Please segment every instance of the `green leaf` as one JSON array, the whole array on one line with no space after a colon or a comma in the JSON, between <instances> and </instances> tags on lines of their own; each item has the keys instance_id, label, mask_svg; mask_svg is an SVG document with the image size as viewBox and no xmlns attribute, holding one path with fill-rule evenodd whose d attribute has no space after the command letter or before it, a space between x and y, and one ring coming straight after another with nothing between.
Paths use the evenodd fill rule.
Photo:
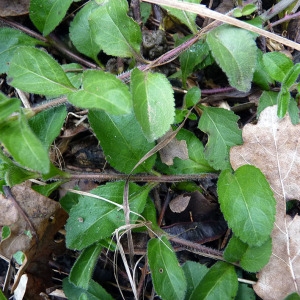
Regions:
<instances>
[{"instance_id":1,"label":"green leaf","mask_svg":"<svg viewBox=\"0 0 300 300\"><path fill-rule=\"evenodd\" d=\"M13 257L19 265L22 265L23 261L24 263L25 258L25 254L21 251L17 251L13 256Z\"/></svg>"},{"instance_id":2,"label":"green leaf","mask_svg":"<svg viewBox=\"0 0 300 300\"><path fill-rule=\"evenodd\" d=\"M204 300L227 299L234 299L238 289L238 279L234 267L224 262L220 261L213 265L210 269L205 275L196 288L189 300L199 300L206 299Z\"/></svg>"},{"instance_id":3,"label":"green leaf","mask_svg":"<svg viewBox=\"0 0 300 300\"><path fill-rule=\"evenodd\" d=\"M8 82L13 86L28 92L52 96L58 96L63 94L67 94L74 91L74 88L61 67L50 55L39 49L31 47L19 47L15 52L13 57L10 63L10 67L8 73Z\"/></svg>"},{"instance_id":4,"label":"green leaf","mask_svg":"<svg viewBox=\"0 0 300 300\"><path fill-rule=\"evenodd\" d=\"M300 63L297 63L291 68L284 78L282 82L282 86L287 87L285 88L290 89L295 82L296 82L298 77L299 77L300 71Z\"/></svg>"},{"instance_id":5,"label":"green leaf","mask_svg":"<svg viewBox=\"0 0 300 300\"><path fill-rule=\"evenodd\" d=\"M247 284L239 283L239 286L237 294L235 298L235 300L246 300L244 299L251 300L256 300L256 296L253 290L253 288L250 288Z\"/></svg>"},{"instance_id":6,"label":"green leaf","mask_svg":"<svg viewBox=\"0 0 300 300\"><path fill-rule=\"evenodd\" d=\"M268 262L272 253L272 242L271 238L270 238L260 246L250 246L242 241L234 235L233 235L228 244L224 252L224 258L229 262L239 262L241 267L245 270L249 272L257 272L263 268Z\"/></svg>"},{"instance_id":7,"label":"green leaf","mask_svg":"<svg viewBox=\"0 0 300 300\"><path fill-rule=\"evenodd\" d=\"M6 239L10 237L9 236L11 235L11 230L9 226L4 225L2 228L1 233L1 242Z\"/></svg>"},{"instance_id":8,"label":"green leaf","mask_svg":"<svg viewBox=\"0 0 300 300\"><path fill-rule=\"evenodd\" d=\"M62 21L65 16L67 11L73 0L66 0L62 1L58 0L46 0L48 1L40 0L30 0L29 15L31 20L40 32L45 36L46 36L54 30L58 24Z\"/></svg>"},{"instance_id":9,"label":"green leaf","mask_svg":"<svg viewBox=\"0 0 300 300\"><path fill-rule=\"evenodd\" d=\"M278 92L268 91L263 91L259 99L259 102L257 112L258 117L260 114L266 107L275 105L277 104L277 100Z\"/></svg>"},{"instance_id":10,"label":"green leaf","mask_svg":"<svg viewBox=\"0 0 300 300\"><path fill-rule=\"evenodd\" d=\"M279 52L268 52L270 53L265 53L263 56L263 60L264 66L267 72L268 72L272 79L281 82L283 81L285 77L293 66L293 61L284 54Z\"/></svg>"},{"instance_id":11,"label":"green leaf","mask_svg":"<svg viewBox=\"0 0 300 300\"><path fill-rule=\"evenodd\" d=\"M197 33L197 27L195 22L197 15L196 13L189 12L179 9L173 8L166 6L161 6L165 9L172 15L176 17L182 23L186 25L192 32L193 33ZM199 4L199 1L195 0L185 0L182 2L195 3Z\"/></svg>"},{"instance_id":12,"label":"green leaf","mask_svg":"<svg viewBox=\"0 0 300 300\"><path fill-rule=\"evenodd\" d=\"M70 25L70 38L72 42L78 51L89 57L90 57L96 61L98 61L97 56L101 49L100 48L93 38L91 30L89 23L89 18L91 14L95 9L99 7L95 2L88 2L76 15Z\"/></svg>"},{"instance_id":13,"label":"green leaf","mask_svg":"<svg viewBox=\"0 0 300 300\"><path fill-rule=\"evenodd\" d=\"M300 300L300 295L299 294L295 292L296 293L293 293L289 295L287 297L286 296L284 300Z\"/></svg>"},{"instance_id":14,"label":"green leaf","mask_svg":"<svg viewBox=\"0 0 300 300\"><path fill-rule=\"evenodd\" d=\"M64 182L60 181L55 181L55 182L44 185L35 185L31 187L34 190L43 195L47 197L49 197L52 192L59 188L59 186Z\"/></svg>"},{"instance_id":15,"label":"green leaf","mask_svg":"<svg viewBox=\"0 0 300 300\"><path fill-rule=\"evenodd\" d=\"M278 93L277 100L278 107L277 112L277 114L279 118L283 118L286 114L288 110L289 104L291 97L289 90L284 86L282 86L280 92Z\"/></svg>"},{"instance_id":16,"label":"green leaf","mask_svg":"<svg viewBox=\"0 0 300 300\"><path fill-rule=\"evenodd\" d=\"M227 75L230 85L241 91L245 92L250 91L253 74L255 70L257 54L257 48L254 40L254 36L249 31L228 25L222 25L211 31L207 35L207 42L217 63Z\"/></svg>"},{"instance_id":17,"label":"green leaf","mask_svg":"<svg viewBox=\"0 0 300 300\"><path fill-rule=\"evenodd\" d=\"M204 153L205 157L209 163L214 169L218 170L222 170L230 168L229 155L229 150L231 146L242 144L242 134L237 125L237 120L240 118L232 112L221 108L207 107L201 106L203 113L198 124L198 128L209 135L207 144L206 144Z\"/></svg>"},{"instance_id":18,"label":"green leaf","mask_svg":"<svg viewBox=\"0 0 300 300\"><path fill-rule=\"evenodd\" d=\"M84 289L88 289L90 280L92 279L93 271L99 255L102 249L103 248L101 244L97 243L95 244L90 246L82 251L80 255L77 259L72 268L69 277L69 281L75 285L79 287Z\"/></svg>"},{"instance_id":19,"label":"green leaf","mask_svg":"<svg viewBox=\"0 0 300 300\"><path fill-rule=\"evenodd\" d=\"M199 40L198 42L194 44L181 54L180 55L179 57L182 74L182 78L183 86L185 86L187 77L191 74L195 67L203 61L209 54L209 49L207 43L206 44L204 40ZM180 40L179 43L180 44L186 41L190 36L188 37L184 37L186 38Z\"/></svg>"},{"instance_id":20,"label":"green leaf","mask_svg":"<svg viewBox=\"0 0 300 300\"><path fill-rule=\"evenodd\" d=\"M242 14L243 16L247 16L251 14L257 10L257 8L255 4L250 3L250 4L245 5L242 9Z\"/></svg>"},{"instance_id":21,"label":"green leaf","mask_svg":"<svg viewBox=\"0 0 300 300\"><path fill-rule=\"evenodd\" d=\"M175 110L175 103L172 86L164 75L159 73L143 72L136 68L132 71L131 78L131 90L132 94L134 111L137 119L141 126L145 136L151 142L164 135L169 129L174 120Z\"/></svg>"},{"instance_id":22,"label":"green leaf","mask_svg":"<svg viewBox=\"0 0 300 300\"><path fill-rule=\"evenodd\" d=\"M0 291L0 300L7 300L7 299L1 290Z\"/></svg>"},{"instance_id":23,"label":"green leaf","mask_svg":"<svg viewBox=\"0 0 300 300\"><path fill-rule=\"evenodd\" d=\"M299 110L297 102L293 99L290 99L289 104L288 111L292 124L295 125L299 123Z\"/></svg>"},{"instance_id":24,"label":"green leaf","mask_svg":"<svg viewBox=\"0 0 300 300\"><path fill-rule=\"evenodd\" d=\"M12 156L15 160L23 166L33 170L39 171L43 173L48 173L50 166L50 162L48 154L40 140L36 137L30 128L25 118L22 114L18 120L8 122L1 128L1 132L0 139L8 151Z\"/></svg>"},{"instance_id":25,"label":"green leaf","mask_svg":"<svg viewBox=\"0 0 300 300\"><path fill-rule=\"evenodd\" d=\"M135 22L127 15L128 7L127 1L123 0L109 0L93 12L90 16L89 20L91 28L93 40L100 46L103 51L109 55L124 57L140 57L140 46L142 42L142 34L139 25Z\"/></svg>"},{"instance_id":26,"label":"green leaf","mask_svg":"<svg viewBox=\"0 0 300 300\"><path fill-rule=\"evenodd\" d=\"M78 204L72 207L70 211L70 216L67 222L66 229L67 233L66 237L67 247L71 249L76 249L80 250L100 240L110 236L117 228L125 224L124 215L124 211L120 207L123 201L124 182L113 182L99 187L91 191L91 193L114 202L112 203L99 199L87 196L80 197ZM149 190L149 188L141 187L131 182L129 186L130 194L129 196L130 210L140 214L144 209ZM131 214L131 222L134 223L137 219L137 214Z\"/></svg>"},{"instance_id":27,"label":"green leaf","mask_svg":"<svg viewBox=\"0 0 300 300\"><path fill-rule=\"evenodd\" d=\"M83 67L80 65L76 63L72 63L68 64L65 64L61 65L65 73L73 86L79 89L82 84L83 71L84 71Z\"/></svg>"},{"instance_id":28,"label":"green leaf","mask_svg":"<svg viewBox=\"0 0 300 300\"><path fill-rule=\"evenodd\" d=\"M72 192L67 192L59 201L60 204L65 211L69 214L72 207L79 203L79 198L81 197L77 194L71 193Z\"/></svg>"},{"instance_id":29,"label":"green leaf","mask_svg":"<svg viewBox=\"0 0 300 300\"><path fill-rule=\"evenodd\" d=\"M131 100L131 96L129 92L128 87L121 81L113 75L102 71L92 70L88 70L83 73L83 82L82 89L69 95L68 96L68 100L73 104L79 107L86 108L90 108L103 109L109 113L117 115L120 114L125 114L129 113L132 105Z\"/></svg>"},{"instance_id":30,"label":"green leaf","mask_svg":"<svg viewBox=\"0 0 300 300\"><path fill-rule=\"evenodd\" d=\"M263 63L263 53L261 50L257 49L257 62L255 70L253 77L253 83L257 84L260 87L264 90L269 90L271 84L274 84L274 82L268 73Z\"/></svg>"},{"instance_id":31,"label":"green leaf","mask_svg":"<svg viewBox=\"0 0 300 300\"><path fill-rule=\"evenodd\" d=\"M193 291L198 285L202 279L209 270L206 266L199 263L197 263L193 261L186 261L182 267L183 271L184 271L187 283L187 292L185 296L185 299L189 299Z\"/></svg>"},{"instance_id":32,"label":"green leaf","mask_svg":"<svg viewBox=\"0 0 300 300\"><path fill-rule=\"evenodd\" d=\"M192 87L192 88L188 90L184 98L186 108L190 108L199 102L201 98L201 90L197 87Z\"/></svg>"},{"instance_id":33,"label":"green leaf","mask_svg":"<svg viewBox=\"0 0 300 300\"><path fill-rule=\"evenodd\" d=\"M187 289L187 283L182 269L179 264L171 245L167 239L164 236L160 238L153 238L148 242L147 251L148 260L151 273L152 277L153 284L156 292L161 298L167 300L184 299L185 294Z\"/></svg>"},{"instance_id":34,"label":"green leaf","mask_svg":"<svg viewBox=\"0 0 300 300\"><path fill-rule=\"evenodd\" d=\"M16 165L12 165L8 167L5 174L5 178L7 185L9 185L11 187L17 184L19 184L29 179L39 178L40 176L40 174L24 169Z\"/></svg>"},{"instance_id":35,"label":"green leaf","mask_svg":"<svg viewBox=\"0 0 300 300\"><path fill-rule=\"evenodd\" d=\"M173 165L167 166L164 164L158 164L159 170L167 174L193 174L214 172L215 171L208 163L204 155L204 148L201 141L190 131L182 129L176 135L177 140L185 140L187 145L189 158L185 160L175 157L173 161Z\"/></svg>"},{"instance_id":36,"label":"green leaf","mask_svg":"<svg viewBox=\"0 0 300 300\"><path fill-rule=\"evenodd\" d=\"M133 168L146 153L152 149L155 145L154 143L149 143L145 137L133 113L121 116L110 115L103 111L90 110L88 116L90 124L100 143L109 164L117 170L124 173L130 173ZM154 165L156 156L154 154L135 170L134 173L149 172Z\"/></svg>"},{"instance_id":37,"label":"green leaf","mask_svg":"<svg viewBox=\"0 0 300 300\"><path fill-rule=\"evenodd\" d=\"M106 291L102 286L95 282L95 281L91 280L87 289L84 289L77 287L71 283L70 283L68 278L64 278L63 281L63 288L65 295L71 300L83 299L81 298L82 297L86 297L84 299L93 300L113 300L114 298L106 292Z\"/></svg>"},{"instance_id":38,"label":"green leaf","mask_svg":"<svg viewBox=\"0 0 300 300\"><path fill-rule=\"evenodd\" d=\"M20 100L16 98L10 98L6 97L3 93L0 92L0 122L4 121L4 119L5 119L20 108L21 104Z\"/></svg>"},{"instance_id":39,"label":"green leaf","mask_svg":"<svg viewBox=\"0 0 300 300\"><path fill-rule=\"evenodd\" d=\"M218 193L221 210L229 226L237 237L250 246L260 246L267 241L270 236L275 221L276 203L270 186L262 172L256 167L249 165L240 166L233 175L230 170L224 170L220 175L218 182Z\"/></svg>"},{"instance_id":40,"label":"green leaf","mask_svg":"<svg viewBox=\"0 0 300 300\"><path fill-rule=\"evenodd\" d=\"M60 105L62 106L53 107L43 111L34 116L35 117L30 118L28 122L30 127L43 144L48 151L50 146L58 135L59 135L64 122L67 115L67 113L65 105Z\"/></svg>"},{"instance_id":41,"label":"green leaf","mask_svg":"<svg viewBox=\"0 0 300 300\"><path fill-rule=\"evenodd\" d=\"M20 46L34 46L38 44L44 44L44 43L29 36L18 30L11 28L5 27L1 27L0 30L0 74L3 73L7 73L9 67L9 63L13 55L15 50Z\"/></svg>"}]
</instances>

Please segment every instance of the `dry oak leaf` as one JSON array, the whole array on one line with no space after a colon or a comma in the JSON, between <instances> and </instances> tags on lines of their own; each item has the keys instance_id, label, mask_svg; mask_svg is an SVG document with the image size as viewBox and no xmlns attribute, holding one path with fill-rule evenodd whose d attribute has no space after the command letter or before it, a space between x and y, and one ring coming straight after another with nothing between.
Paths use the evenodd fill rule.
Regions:
<instances>
[{"instance_id":1,"label":"dry oak leaf","mask_svg":"<svg viewBox=\"0 0 300 300\"><path fill-rule=\"evenodd\" d=\"M257 125L247 124L243 130L243 137L244 145L233 147L230 152L230 160L234 170L243 165L248 164L256 166L264 173L274 193L274 196L277 202L276 209L276 217L274 227L272 233L272 254L269 262L258 274L258 282L253 286L256 293L264 300L279 299L283 299L290 294L294 292L300 293L300 217L297 216L293 218L286 214L286 201L293 199L300 199L299 171L300 167L300 124L294 126L291 122L290 118L287 114L282 120L277 117L277 106L273 106L267 108L262 112L258 121Z\"/></svg>"}]
</instances>

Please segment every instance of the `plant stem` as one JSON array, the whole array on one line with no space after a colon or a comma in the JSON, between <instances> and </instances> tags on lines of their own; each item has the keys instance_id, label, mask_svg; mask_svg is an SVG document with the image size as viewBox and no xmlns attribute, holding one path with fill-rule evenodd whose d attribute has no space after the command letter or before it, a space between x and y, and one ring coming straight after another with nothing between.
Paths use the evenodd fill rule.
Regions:
<instances>
[{"instance_id":1,"label":"plant stem","mask_svg":"<svg viewBox=\"0 0 300 300\"><path fill-rule=\"evenodd\" d=\"M290 5L294 2L296 1L294 0L281 0L276 4L270 8L270 9L259 16L264 22L272 18L284 10Z\"/></svg>"},{"instance_id":2,"label":"plant stem","mask_svg":"<svg viewBox=\"0 0 300 300\"><path fill-rule=\"evenodd\" d=\"M279 20L275 22L271 23L264 28L269 29L292 19L298 18L300 15L300 11L294 14L287 15Z\"/></svg>"},{"instance_id":3,"label":"plant stem","mask_svg":"<svg viewBox=\"0 0 300 300\"><path fill-rule=\"evenodd\" d=\"M219 175L216 173L205 173L201 174L197 174L175 175L163 175L159 176L147 175L132 175L129 177L129 181L142 182L178 182L194 180L212 179L216 179ZM126 180L129 176L125 174L111 173L112 174L106 173L84 173L82 174L70 174L69 179L72 180L84 179L85 180L93 180L101 182L110 181ZM66 179L64 178L58 178L61 179Z\"/></svg>"}]
</instances>

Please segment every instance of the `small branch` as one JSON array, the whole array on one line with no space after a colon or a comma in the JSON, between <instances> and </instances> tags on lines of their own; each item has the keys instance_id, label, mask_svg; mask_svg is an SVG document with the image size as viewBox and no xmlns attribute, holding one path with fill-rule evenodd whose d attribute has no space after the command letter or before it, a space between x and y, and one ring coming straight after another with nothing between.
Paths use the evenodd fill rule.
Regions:
<instances>
[{"instance_id":1,"label":"small branch","mask_svg":"<svg viewBox=\"0 0 300 300\"><path fill-rule=\"evenodd\" d=\"M129 177L129 181L142 182L177 182L195 180L195 181L205 179L214 179L218 177L218 173L204 173L202 174L198 174L176 175L163 175L159 176L149 175L132 175ZM108 181L113 181L124 180L128 179L128 174L119 174L115 173L111 174L99 173L91 173L87 174L85 173L83 174L70 174L69 180L74 180L82 179L89 180L93 180L101 182Z\"/></svg>"},{"instance_id":2,"label":"small branch","mask_svg":"<svg viewBox=\"0 0 300 300\"><path fill-rule=\"evenodd\" d=\"M274 27L280 24L288 21L292 19L294 19L300 16L300 11L294 14L287 15L279 20L275 22L271 23L265 27L265 29L269 29Z\"/></svg>"},{"instance_id":3,"label":"small branch","mask_svg":"<svg viewBox=\"0 0 300 300\"><path fill-rule=\"evenodd\" d=\"M294 2L296 1L294 0L283 0L279 2L273 6L268 10L259 16L264 22L271 19L272 18L277 15L281 12L283 11L290 5Z\"/></svg>"}]
</instances>

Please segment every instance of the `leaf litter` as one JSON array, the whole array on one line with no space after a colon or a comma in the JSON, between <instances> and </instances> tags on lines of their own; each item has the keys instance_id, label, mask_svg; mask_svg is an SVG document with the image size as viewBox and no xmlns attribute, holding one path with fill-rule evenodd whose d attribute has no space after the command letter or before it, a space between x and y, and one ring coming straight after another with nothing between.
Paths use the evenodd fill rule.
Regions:
<instances>
[{"instance_id":1,"label":"leaf litter","mask_svg":"<svg viewBox=\"0 0 300 300\"><path fill-rule=\"evenodd\" d=\"M293 292L299 293L300 285L300 216L297 215L293 218L286 214L286 202L295 199L299 200L300 190L299 183L300 149L299 145L300 125L293 126L288 115L281 119L277 118L277 106L272 106L265 109L260 116L257 125L247 124L243 130L243 135L244 145L233 147L230 152L230 161L234 170L245 164L250 164L260 168L266 177L274 193L274 196L277 202L276 209L276 218L273 231L271 235L273 240L272 253L269 263L258 273L258 280L254 287L255 292L262 298L266 300L279 299L283 299Z\"/></svg>"}]
</instances>

